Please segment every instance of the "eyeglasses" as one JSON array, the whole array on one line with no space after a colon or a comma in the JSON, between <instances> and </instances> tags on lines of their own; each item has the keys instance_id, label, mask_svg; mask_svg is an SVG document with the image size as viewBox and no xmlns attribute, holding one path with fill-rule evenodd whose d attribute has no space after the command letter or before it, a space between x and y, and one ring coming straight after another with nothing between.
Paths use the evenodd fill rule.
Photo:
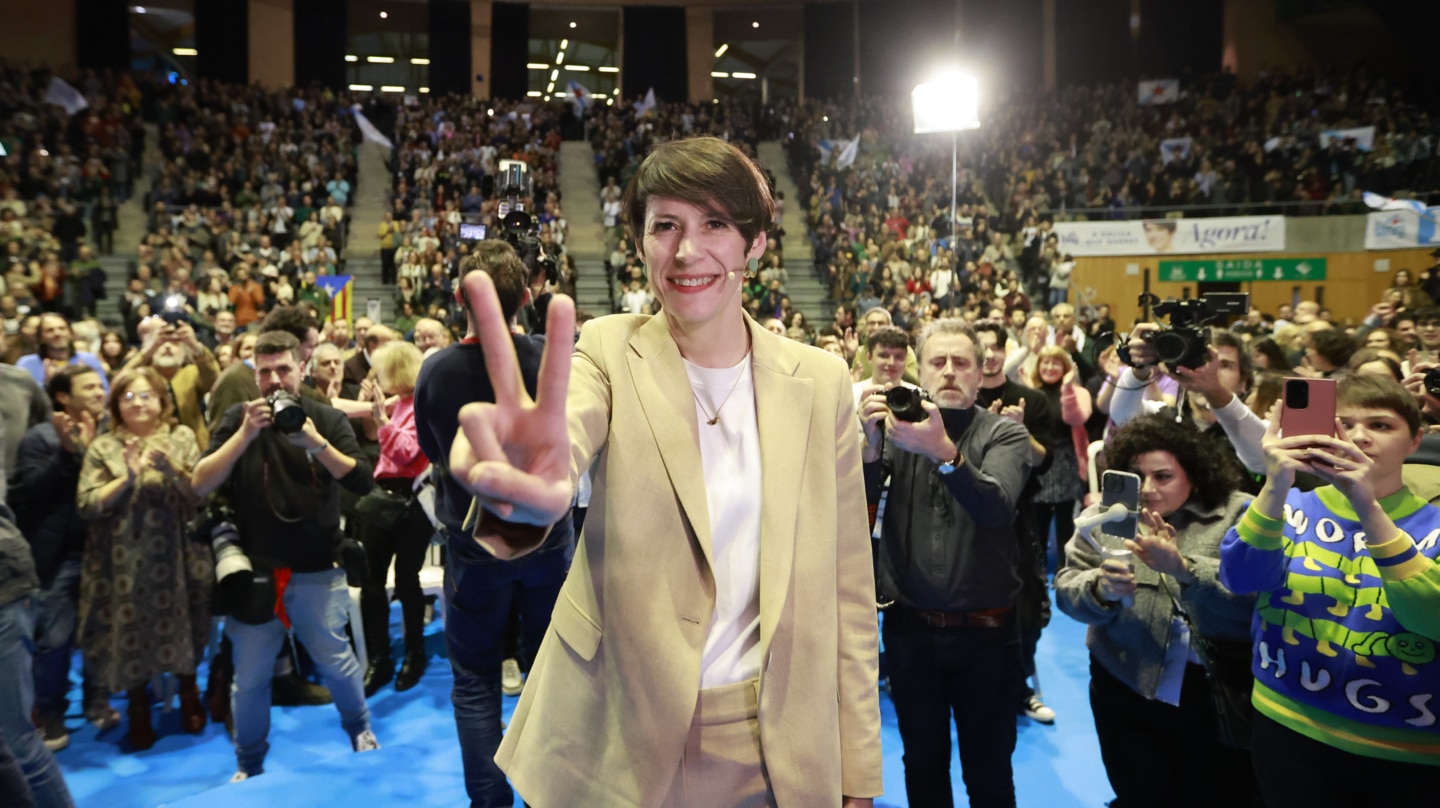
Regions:
<instances>
[{"instance_id":1,"label":"eyeglasses","mask_svg":"<svg viewBox=\"0 0 1440 808\"><path fill-rule=\"evenodd\" d=\"M155 397L153 393L149 391L143 391L138 393L134 392L126 392L123 396L123 400L128 403L132 403L138 400L142 402L148 403Z\"/></svg>"}]
</instances>

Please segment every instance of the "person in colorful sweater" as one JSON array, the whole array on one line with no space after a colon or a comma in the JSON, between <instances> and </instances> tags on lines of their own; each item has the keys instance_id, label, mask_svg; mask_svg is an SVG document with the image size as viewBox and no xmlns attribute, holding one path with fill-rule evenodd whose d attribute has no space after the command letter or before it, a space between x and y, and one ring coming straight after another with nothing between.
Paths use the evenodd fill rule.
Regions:
<instances>
[{"instance_id":1,"label":"person in colorful sweater","mask_svg":"<svg viewBox=\"0 0 1440 808\"><path fill-rule=\"evenodd\" d=\"M1278 417L1271 417L1264 441L1267 483L1221 544L1220 580L1230 591L1259 593L1252 625L1255 722L1252 747L1258 782L1269 806L1409 806L1433 804L1440 792L1440 726L1437 722L1440 669L1436 648L1440 630L1440 511L1409 492L1402 483L1402 463L1419 446L1420 413L1412 397L1396 381L1368 376L1348 376L1338 383L1336 436L1279 436ZM1308 493L1292 490L1296 472L1312 472L1330 484Z\"/></svg>"}]
</instances>

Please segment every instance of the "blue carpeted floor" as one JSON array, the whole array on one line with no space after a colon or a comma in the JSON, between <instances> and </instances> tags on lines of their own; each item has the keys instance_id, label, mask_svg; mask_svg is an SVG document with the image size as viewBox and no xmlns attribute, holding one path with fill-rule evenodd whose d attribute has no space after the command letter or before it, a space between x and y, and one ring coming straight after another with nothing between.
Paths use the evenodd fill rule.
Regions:
<instances>
[{"instance_id":1,"label":"blue carpeted floor","mask_svg":"<svg viewBox=\"0 0 1440 808\"><path fill-rule=\"evenodd\" d=\"M72 745L57 755L80 808L152 808L159 805L227 806L283 806L362 805L368 808L467 805L449 696L451 680L439 621L429 627L430 668L420 686L403 694L387 687L370 700L374 729L384 748L377 752L353 755L333 707L274 708L266 775L234 786L225 784L235 767L233 750L222 726L210 725L198 737L180 733L178 711L156 717L160 743L143 753L129 753L124 743L125 723L100 736L78 717L78 691L72 694ZM1059 613L1040 641L1038 663L1046 700L1059 713L1055 726L1046 727L1020 718L1019 742L1013 759L1019 805L1100 808L1112 795L1105 776L1088 707L1088 664L1083 628ZM890 700L881 694L886 793L876 805L897 808L909 805L904 797L902 748ZM966 805L957 757L952 768L957 805ZM400 636L398 605L392 615L392 636ZM506 698L506 718L517 699Z\"/></svg>"}]
</instances>

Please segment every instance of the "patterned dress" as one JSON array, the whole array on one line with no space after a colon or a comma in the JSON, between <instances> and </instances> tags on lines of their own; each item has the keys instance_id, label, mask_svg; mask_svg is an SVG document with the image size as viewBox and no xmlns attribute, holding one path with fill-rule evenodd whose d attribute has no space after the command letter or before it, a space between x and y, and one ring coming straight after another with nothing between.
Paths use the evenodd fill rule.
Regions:
<instances>
[{"instance_id":1,"label":"patterned dress","mask_svg":"<svg viewBox=\"0 0 1440 808\"><path fill-rule=\"evenodd\" d=\"M193 432L185 426L161 426L144 443L165 450L177 471L167 474L146 468L132 488L108 509L101 509L99 491L115 479L126 476L125 442L138 439L122 427L93 440L84 458L77 497L81 514L91 522L83 557L79 622L79 645L98 683L112 693L145 686L157 673L194 674L209 636L213 556L210 546L190 541L188 525L194 515L196 500L188 481L200 451Z\"/></svg>"}]
</instances>

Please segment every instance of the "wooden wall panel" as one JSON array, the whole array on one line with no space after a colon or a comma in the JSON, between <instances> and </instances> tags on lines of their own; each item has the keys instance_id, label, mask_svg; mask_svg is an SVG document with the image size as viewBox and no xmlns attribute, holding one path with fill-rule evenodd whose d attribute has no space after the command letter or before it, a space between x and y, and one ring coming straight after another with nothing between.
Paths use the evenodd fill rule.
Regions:
<instances>
[{"instance_id":1,"label":"wooden wall panel","mask_svg":"<svg viewBox=\"0 0 1440 808\"><path fill-rule=\"evenodd\" d=\"M1434 262L1427 249L1343 253L1317 253L1327 260L1327 280L1315 283L1263 282L1241 284L1241 291L1251 292L1252 305L1273 314L1280 304L1290 302L1293 288L1299 287L1302 300L1315 300L1317 288L1322 288L1323 305L1331 310L1337 320L1363 318L1385 289L1392 285L1394 271L1406 267L1416 276ZM1133 264L1152 269L1152 278L1156 276L1157 260L1149 256L1077 258L1071 301L1076 302L1074 290L1093 290L1095 302L1109 303L1117 323L1126 327L1139 315L1138 298L1143 288L1142 274L1127 275L1127 266ZM1160 297L1183 297L1186 286L1192 298L1198 294L1195 284L1152 282L1152 292ZM1303 257L1293 254L1238 253L1209 256L1179 256L1178 259L1214 258L1219 259L1290 258ZM1389 260L1389 271L1376 272L1375 265L1378 260Z\"/></svg>"}]
</instances>

